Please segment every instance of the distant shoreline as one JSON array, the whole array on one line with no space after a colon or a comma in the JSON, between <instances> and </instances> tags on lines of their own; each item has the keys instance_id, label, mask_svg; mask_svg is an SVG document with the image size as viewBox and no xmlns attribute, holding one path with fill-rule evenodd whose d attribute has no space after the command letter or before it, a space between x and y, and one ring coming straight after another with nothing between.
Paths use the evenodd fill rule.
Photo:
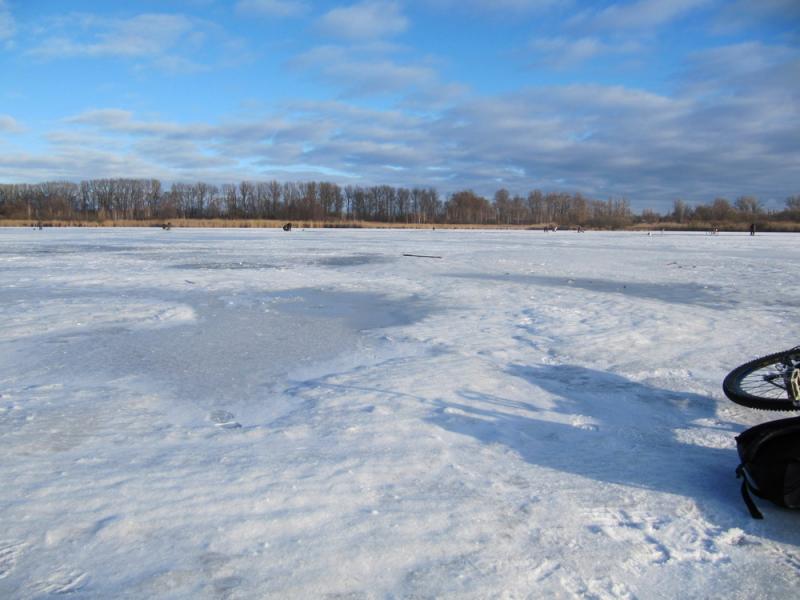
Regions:
<instances>
[{"instance_id":1,"label":"distant shoreline","mask_svg":"<svg viewBox=\"0 0 800 600\"><path fill-rule=\"evenodd\" d=\"M106 227L147 227L160 228L167 224L172 228L242 228L265 229L281 228L287 222L275 220L249 219L172 219L167 221L159 220L89 220L85 221L0 219L0 228L36 228L40 225L46 228L81 227L91 228ZM307 229L416 229L493 230L543 231L545 224L530 225L502 224L411 223L399 222L347 221L308 221L292 221L294 228ZM642 223L616 228L584 227L584 231L621 231L658 232L662 230L672 232L710 232L716 229L719 233L732 232L745 233L749 231L749 223L712 224L703 222L691 223L683 223L666 222L652 224ZM781 221L767 221L757 223L757 232L771 232L800 233L800 223ZM576 231L576 226L559 227L559 232Z\"/></svg>"}]
</instances>

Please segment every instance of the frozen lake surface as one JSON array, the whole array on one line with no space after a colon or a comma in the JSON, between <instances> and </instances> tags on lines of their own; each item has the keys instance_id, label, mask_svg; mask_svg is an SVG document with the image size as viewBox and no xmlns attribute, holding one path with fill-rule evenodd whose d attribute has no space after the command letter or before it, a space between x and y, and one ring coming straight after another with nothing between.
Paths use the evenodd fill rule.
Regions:
<instances>
[{"instance_id":1,"label":"frozen lake surface","mask_svg":"<svg viewBox=\"0 0 800 600\"><path fill-rule=\"evenodd\" d=\"M766 519L752 521L740 497L734 436L750 425L777 417L733 405L720 392L726 372L752 357L794 346L798 341L800 237L787 234L741 235L467 231L77 229L44 231L0 229L0 598L39 598L69 592L76 598L225 598L590 597L595 598L794 597L800 587L800 514L759 502Z\"/></svg>"}]
</instances>

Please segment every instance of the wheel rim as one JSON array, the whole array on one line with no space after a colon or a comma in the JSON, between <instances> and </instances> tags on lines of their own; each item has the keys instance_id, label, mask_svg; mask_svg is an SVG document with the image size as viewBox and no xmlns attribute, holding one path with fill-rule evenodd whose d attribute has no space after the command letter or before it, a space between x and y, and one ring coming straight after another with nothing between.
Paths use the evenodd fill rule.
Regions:
<instances>
[{"instance_id":1,"label":"wheel rim","mask_svg":"<svg viewBox=\"0 0 800 600\"><path fill-rule=\"evenodd\" d=\"M738 386L742 392L751 396L771 400L795 400L798 396L793 388L797 386L798 370L796 366L800 359L799 355L791 355L786 357L785 362L779 362L765 365L748 373L739 381Z\"/></svg>"}]
</instances>

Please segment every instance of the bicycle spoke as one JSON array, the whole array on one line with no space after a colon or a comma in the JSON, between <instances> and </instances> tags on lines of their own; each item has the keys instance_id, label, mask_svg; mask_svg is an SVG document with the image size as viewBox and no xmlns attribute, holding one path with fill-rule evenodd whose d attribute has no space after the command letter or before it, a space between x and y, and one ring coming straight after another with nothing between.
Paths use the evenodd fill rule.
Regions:
<instances>
[{"instance_id":1,"label":"bicycle spoke","mask_svg":"<svg viewBox=\"0 0 800 600\"><path fill-rule=\"evenodd\" d=\"M773 400L783 400L788 399L788 395L783 373L771 370L765 374L758 371L748 374L740 383L741 389L745 392L755 396L759 396Z\"/></svg>"},{"instance_id":2,"label":"bicycle spoke","mask_svg":"<svg viewBox=\"0 0 800 600\"><path fill-rule=\"evenodd\" d=\"M784 382L782 377L779 381L772 380L764 380L760 378L755 378L751 379L747 379L743 380L743 383L747 383L755 387L767 388L774 387L779 387L784 388Z\"/></svg>"},{"instance_id":3,"label":"bicycle spoke","mask_svg":"<svg viewBox=\"0 0 800 600\"><path fill-rule=\"evenodd\" d=\"M733 401L746 406L768 410L800 410L800 403L794 401L790 378L795 369L800 369L800 353L797 347L789 351L766 356L744 364L728 374L723 384L725 394Z\"/></svg>"}]
</instances>

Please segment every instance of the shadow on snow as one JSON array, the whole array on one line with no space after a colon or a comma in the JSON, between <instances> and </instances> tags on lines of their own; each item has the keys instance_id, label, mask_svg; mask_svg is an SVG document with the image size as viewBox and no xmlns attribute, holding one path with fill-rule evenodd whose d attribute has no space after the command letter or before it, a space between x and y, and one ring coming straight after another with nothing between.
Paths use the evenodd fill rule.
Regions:
<instances>
[{"instance_id":1,"label":"shadow on snow","mask_svg":"<svg viewBox=\"0 0 800 600\"><path fill-rule=\"evenodd\" d=\"M437 409L429 420L446 430L473 437L483 443L504 444L531 464L611 484L618 484L692 498L709 519L724 527L738 527L755 534L795 544L800 543L800 531L790 526L799 515L774 507L765 501L758 503L769 511L764 522L754 522L749 516L739 494L739 484L734 474L738 459L735 449L702 446L678 439L678 430L684 433L684 439L702 439L700 430L715 429L733 439L738 426L715 419L715 400L698 394L676 392L632 381L618 375L573 365L526 366L511 364L508 373L550 393L555 405L551 408L540 408L531 404L465 389L459 392L464 402L436 401ZM604 502L604 490L598 490L598 502ZM695 425L697 419L708 419L709 424Z\"/></svg>"},{"instance_id":2,"label":"shadow on snow","mask_svg":"<svg viewBox=\"0 0 800 600\"><path fill-rule=\"evenodd\" d=\"M668 283L615 281L606 279L543 275L498 274L479 274L454 274L449 276L459 278L493 280L528 285L562 288L580 289L591 292L635 297L650 300L656 300L673 304L697 305L709 308L722 309L734 308L736 302L727 297L727 292L719 286L688 282L672 282Z\"/></svg>"}]
</instances>

